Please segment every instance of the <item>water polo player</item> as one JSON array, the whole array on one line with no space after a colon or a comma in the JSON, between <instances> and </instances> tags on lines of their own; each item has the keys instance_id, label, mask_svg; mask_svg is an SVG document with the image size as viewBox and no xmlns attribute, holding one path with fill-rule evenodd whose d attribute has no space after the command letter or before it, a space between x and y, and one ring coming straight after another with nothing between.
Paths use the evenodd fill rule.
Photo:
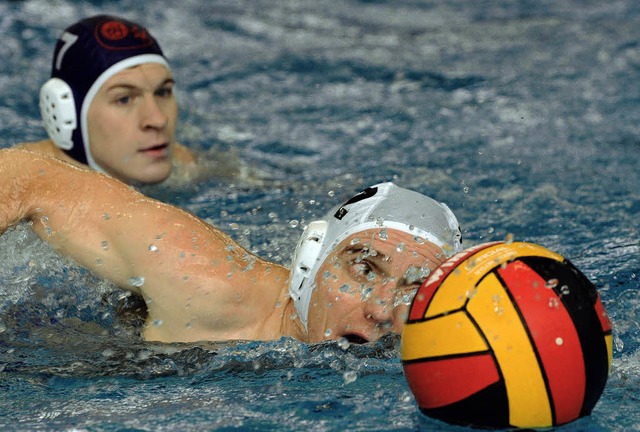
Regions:
<instances>
[{"instance_id":1,"label":"water polo player","mask_svg":"<svg viewBox=\"0 0 640 432\"><path fill-rule=\"evenodd\" d=\"M54 156L67 162L105 172L129 184L151 184L161 182L168 178L175 164L187 173L196 169L195 157L187 148L177 143L175 135L178 112L174 91L174 79L168 63L160 47L149 31L139 24L115 16L99 15L82 20L68 27L58 39L53 56L51 77L42 87L40 93L40 109L50 140L23 144L23 148Z\"/></svg>"},{"instance_id":2,"label":"water polo player","mask_svg":"<svg viewBox=\"0 0 640 432\"><path fill-rule=\"evenodd\" d=\"M450 256L461 250L461 236L456 218L446 205L416 192L399 187L391 183L384 183L367 188L343 204L330 211L324 219L310 223L298 243L291 266L290 293L294 301L297 313L311 340L333 339L344 335L353 341L366 341L378 338L388 332L399 332L406 318L406 313L416 291L431 271Z\"/></svg>"},{"instance_id":3,"label":"water polo player","mask_svg":"<svg viewBox=\"0 0 640 432\"><path fill-rule=\"evenodd\" d=\"M182 342L236 340L272 340L287 336L310 342L341 338L360 343L375 340L389 332L399 332L405 321L411 299L425 277L449 256L460 250L460 233L456 219L447 206L418 193L387 183L371 186L331 211L325 219L311 223L300 240L291 270L253 255L223 232L189 213L172 206L146 197L118 181L99 173L75 168L54 158L14 149L0 150L0 232L22 220L31 221L33 229L54 248L99 276L142 296L147 305L148 315L143 335L149 341Z\"/></svg>"}]
</instances>

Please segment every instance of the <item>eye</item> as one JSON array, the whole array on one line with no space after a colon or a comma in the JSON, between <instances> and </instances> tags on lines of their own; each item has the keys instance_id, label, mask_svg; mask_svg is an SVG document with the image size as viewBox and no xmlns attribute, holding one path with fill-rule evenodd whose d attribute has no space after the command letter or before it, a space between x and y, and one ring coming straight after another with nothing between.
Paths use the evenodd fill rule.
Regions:
<instances>
[{"instance_id":1,"label":"eye","mask_svg":"<svg viewBox=\"0 0 640 432\"><path fill-rule=\"evenodd\" d=\"M353 273L359 278L365 278L369 280L372 278L375 278L375 271L371 263L365 260L355 260L351 263L350 267Z\"/></svg>"},{"instance_id":2,"label":"eye","mask_svg":"<svg viewBox=\"0 0 640 432\"><path fill-rule=\"evenodd\" d=\"M124 95L126 96L121 96L116 98L115 101L116 104L121 105L126 105L130 103L132 99L133 98L129 95Z\"/></svg>"},{"instance_id":3,"label":"eye","mask_svg":"<svg viewBox=\"0 0 640 432\"><path fill-rule=\"evenodd\" d=\"M155 93L156 96L164 98L168 98L172 96L173 92L173 87L171 86L164 86L166 87L159 88Z\"/></svg>"}]
</instances>

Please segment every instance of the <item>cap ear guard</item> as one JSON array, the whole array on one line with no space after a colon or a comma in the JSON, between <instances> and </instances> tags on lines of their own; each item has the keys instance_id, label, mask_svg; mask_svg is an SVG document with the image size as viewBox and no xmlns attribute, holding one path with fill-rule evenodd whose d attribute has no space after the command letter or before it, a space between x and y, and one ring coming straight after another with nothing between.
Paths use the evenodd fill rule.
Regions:
<instances>
[{"instance_id":1,"label":"cap ear guard","mask_svg":"<svg viewBox=\"0 0 640 432\"><path fill-rule=\"evenodd\" d=\"M69 85L64 81L58 78L50 78L42 87L40 91L40 109L45 128L51 140L59 147L65 150L71 150L74 144L72 138L73 132L77 126L77 119L74 100L73 93Z\"/></svg>"},{"instance_id":2,"label":"cap ear guard","mask_svg":"<svg viewBox=\"0 0 640 432\"><path fill-rule=\"evenodd\" d=\"M327 221L321 220L317 220L309 223L297 245L292 262L290 288L290 294L293 299L299 317L305 327L307 326L309 307L312 290L307 288L310 283L305 283L310 277L314 277L312 273L316 266L316 262L320 254L324 240L328 225Z\"/></svg>"}]
</instances>

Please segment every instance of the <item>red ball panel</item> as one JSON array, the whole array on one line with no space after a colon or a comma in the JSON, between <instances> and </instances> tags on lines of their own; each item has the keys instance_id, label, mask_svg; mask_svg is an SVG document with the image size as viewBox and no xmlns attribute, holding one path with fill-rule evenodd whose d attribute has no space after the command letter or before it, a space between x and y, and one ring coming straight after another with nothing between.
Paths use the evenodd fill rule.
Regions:
<instances>
[{"instance_id":1,"label":"red ball panel","mask_svg":"<svg viewBox=\"0 0 640 432\"><path fill-rule=\"evenodd\" d=\"M538 273L521 261L514 261L498 271L519 309L527 328L533 344L542 365L542 371L546 378L546 384L549 390L554 410L555 423L562 424L570 421L580 416L583 399L580 395L584 395L586 383L584 359L578 334L571 318L557 294Z\"/></svg>"},{"instance_id":2,"label":"red ball panel","mask_svg":"<svg viewBox=\"0 0 640 432\"><path fill-rule=\"evenodd\" d=\"M473 356L419 361L415 362L405 362L403 366L409 384L419 406L425 409L436 408L458 402L499 381L500 377L495 365L495 361L490 353L482 353Z\"/></svg>"}]
</instances>

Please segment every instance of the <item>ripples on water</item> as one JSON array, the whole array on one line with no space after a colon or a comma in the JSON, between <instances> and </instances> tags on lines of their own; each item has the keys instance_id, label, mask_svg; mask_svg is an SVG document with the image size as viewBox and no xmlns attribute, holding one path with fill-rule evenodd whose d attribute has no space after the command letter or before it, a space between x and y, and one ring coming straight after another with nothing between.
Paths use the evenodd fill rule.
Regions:
<instances>
[{"instance_id":1,"label":"ripples on water","mask_svg":"<svg viewBox=\"0 0 640 432\"><path fill-rule=\"evenodd\" d=\"M0 147L45 137L37 110L37 91L48 75L51 47L65 24L104 10L146 22L170 58L178 83L182 122L179 139L201 152L213 175L199 184L150 188L144 192L182 206L226 230L250 250L285 265L302 227L340 200L371 183L389 179L447 202L461 220L467 244L513 237L542 244L569 257L598 286L615 327L614 366L607 388L593 415L562 430L635 430L640 423L637 395L639 385L640 304L638 300L640 251L637 216L640 211L639 144L640 5L634 1L374 1L181 1L179 7L168 1L56 2L30 1L0 2L0 56ZM0 406L2 428L55 430L88 429L208 430L222 427L268 430L458 430L418 416L397 358L397 337L369 346L343 347L338 342L309 346L289 340L198 347L143 344L115 312L123 295L48 250L23 226L1 237L0 294L0 385L5 396ZM240 164L242 176L221 167Z\"/></svg>"}]
</instances>

